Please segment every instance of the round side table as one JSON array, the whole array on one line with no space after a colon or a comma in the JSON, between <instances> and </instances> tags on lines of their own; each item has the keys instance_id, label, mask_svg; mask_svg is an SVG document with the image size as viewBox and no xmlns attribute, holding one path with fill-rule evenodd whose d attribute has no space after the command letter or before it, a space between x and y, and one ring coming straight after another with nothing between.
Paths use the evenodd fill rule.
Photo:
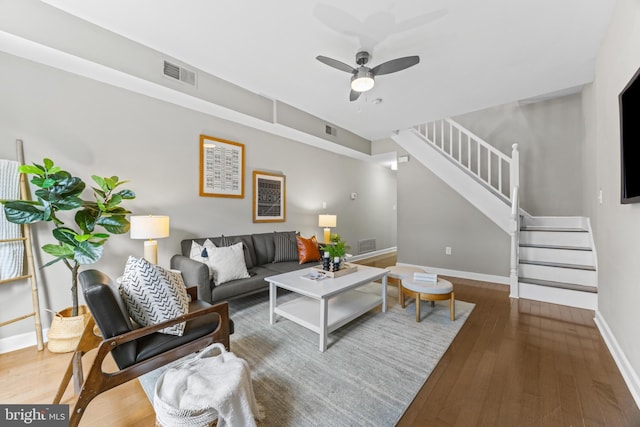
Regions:
<instances>
[{"instance_id":1,"label":"round side table","mask_svg":"<svg viewBox=\"0 0 640 427\"><path fill-rule=\"evenodd\" d=\"M401 281L400 304L402 308L405 308L405 302L404 300L405 294L415 299L416 311L416 322L420 322L420 300L435 302L433 301L449 300L450 317L451 321L455 321L455 300L452 283L446 280L438 278L437 282L418 281L411 278L403 278Z\"/></svg>"},{"instance_id":2,"label":"round side table","mask_svg":"<svg viewBox=\"0 0 640 427\"><path fill-rule=\"evenodd\" d=\"M397 285L398 289L398 302L402 305L403 298L402 295L402 286L401 281L406 278L412 278L415 272L422 273L426 271L420 268L407 266L399 266L391 266L386 268L389 272L387 276L387 280L389 284Z\"/></svg>"}]
</instances>

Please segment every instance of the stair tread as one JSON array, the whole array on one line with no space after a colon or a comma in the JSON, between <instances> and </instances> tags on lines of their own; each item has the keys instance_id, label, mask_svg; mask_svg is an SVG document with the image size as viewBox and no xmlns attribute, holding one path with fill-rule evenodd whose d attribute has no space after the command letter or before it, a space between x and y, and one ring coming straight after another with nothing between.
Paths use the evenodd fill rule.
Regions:
<instances>
[{"instance_id":1,"label":"stair tread","mask_svg":"<svg viewBox=\"0 0 640 427\"><path fill-rule=\"evenodd\" d=\"M567 250L586 251L592 251L592 248L588 247L577 246L555 245L542 244L520 243L519 246L529 248L552 249Z\"/></svg>"},{"instance_id":2,"label":"stair tread","mask_svg":"<svg viewBox=\"0 0 640 427\"><path fill-rule=\"evenodd\" d=\"M596 271L595 267L591 265L586 265L574 264L551 262L520 259L520 264L528 264L533 265L554 267L581 270Z\"/></svg>"},{"instance_id":3,"label":"stair tread","mask_svg":"<svg viewBox=\"0 0 640 427\"><path fill-rule=\"evenodd\" d=\"M542 226L534 226L528 225L530 226L521 226L520 231L538 231L561 232L583 232L585 233L589 231L585 228L577 227L564 227Z\"/></svg>"},{"instance_id":4,"label":"stair tread","mask_svg":"<svg viewBox=\"0 0 640 427\"><path fill-rule=\"evenodd\" d=\"M573 283L552 281L539 279L535 279L523 277L519 277L518 279L520 283L534 284L535 285L551 287L580 291L593 293L597 293L598 291L596 286L581 285Z\"/></svg>"}]
</instances>

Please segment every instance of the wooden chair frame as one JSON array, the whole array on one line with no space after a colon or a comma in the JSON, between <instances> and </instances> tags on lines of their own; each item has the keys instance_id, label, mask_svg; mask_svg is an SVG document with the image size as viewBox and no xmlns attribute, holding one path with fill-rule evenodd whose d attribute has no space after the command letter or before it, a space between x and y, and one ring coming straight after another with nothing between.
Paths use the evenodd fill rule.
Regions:
<instances>
[{"instance_id":1,"label":"wooden chair frame","mask_svg":"<svg viewBox=\"0 0 640 427\"><path fill-rule=\"evenodd\" d=\"M77 427L86 408L93 398L104 392L187 355L198 351L215 342L222 343L229 351L229 342L230 328L228 310L228 304L224 302L200 309L171 320L155 325L141 328L104 340L94 333L95 321L91 318L84 330L83 334L64 376L53 402L55 405L59 403L73 375L74 359L80 358L89 351L98 347L97 353L70 416L70 427ZM162 329L169 326L201 317L214 313L219 317L218 326L215 330L205 335L155 356L114 372L104 372L102 366L105 359L114 349L123 344L157 332Z\"/></svg>"}]
</instances>

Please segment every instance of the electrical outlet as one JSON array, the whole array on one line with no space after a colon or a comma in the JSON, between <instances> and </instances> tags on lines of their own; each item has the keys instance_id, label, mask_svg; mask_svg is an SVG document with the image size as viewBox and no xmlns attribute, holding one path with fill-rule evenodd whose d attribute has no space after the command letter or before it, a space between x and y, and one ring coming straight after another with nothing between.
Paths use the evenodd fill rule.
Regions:
<instances>
[{"instance_id":1,"label":"electrical outlet","mask_svg":"<svg viewBox=\"0 0 640 427\"><path fill-rule=\"evenodd\" d=\"M448 246L446 247L445 248L445 254L447 255L451 255L452 253L452 248Z\"/></svg>"}]
</instances>

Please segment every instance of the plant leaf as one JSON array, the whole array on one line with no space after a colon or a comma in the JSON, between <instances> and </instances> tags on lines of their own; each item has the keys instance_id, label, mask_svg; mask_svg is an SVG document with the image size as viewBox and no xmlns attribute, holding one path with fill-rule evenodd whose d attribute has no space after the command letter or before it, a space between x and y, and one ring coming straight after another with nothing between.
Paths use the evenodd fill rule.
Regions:
<instances>
[{"instance_id":1,"label":"plant leaf","mask_svg":"<svg viewBox=\"0 0 640 427\"><path fill-rule=\"evenodd\" d=\"M12 201L4 204L4 210L6 218L9 222L20 224L29 224L44 220L45 218L44 212L34 205L30 203L22 201Z\"/></svg>"},{"instance_id":2,"label":"plant leaf","mask_svg":"<svg viewBox=\"0 0 640 427\"><path fill-rule=\"evenodd\" d=\"M117 193L119 195L124 199L130 200L131 199L135 199L136 196L134 192L130 190L126 189L124 189ZM125 182L127 181L122 181Z\"/></svg>"},{"instance_id":3,"label":"plant leaf","mask_svg":"<svg viewBox=\"0 0 640 427\"><path fill-rule=\"evenodd\" d=\"M113 234L123 234L129 232L130 224L124 215L111 215L109 216L100 217L97 221L97 224L102 226L109 232Z\"/></svg>"},{"instance_id":4,"label":"plant leaf","mask_svg":"<svg viewBox=\"0 0 640 427\"><path fill-rule=\"evenodd\" d=\"M21 173L37 175L40 176L44 176L44 170L43 170L35 165L22 165L18 168Z\"/></svg>"},{"instance_id":5,"label":"plant leaf","mask_svg":"<svg viewBox=\"0 0 640 427\"><path fill-rule=\"evenodd\" d=\"M101 243L94 243L87 241L83 242L79 242L79 244L74 247L74 260L79 264L83 265L92 264L98 261L101 257L104 251L104 248Z\"/></svg>"},{"instance_id":6,"label":"plant leaf","mask_svg":"<svg viewBox=\"0 0 640 427\"><path fill-rule=\"evenodd\" d=\"M91 233L95 228L96 222L99 217L99 212L93 209L89 208L84 209L79 211L75 214L75 221L82 230L86 233Z\"/></svg>"},{"instance_id":7,"label":"plant leaf","mask_svg":"<svg viewBox=\"0 0 640 427\"><path fill-rule=\"evenodd\" d=\"M52 244L47 244L42 247L43 251L58 258L73 259L74 254L74 250L72 246L65 244L58 244L60 245Z\"/></svg>"}]
</instances>

